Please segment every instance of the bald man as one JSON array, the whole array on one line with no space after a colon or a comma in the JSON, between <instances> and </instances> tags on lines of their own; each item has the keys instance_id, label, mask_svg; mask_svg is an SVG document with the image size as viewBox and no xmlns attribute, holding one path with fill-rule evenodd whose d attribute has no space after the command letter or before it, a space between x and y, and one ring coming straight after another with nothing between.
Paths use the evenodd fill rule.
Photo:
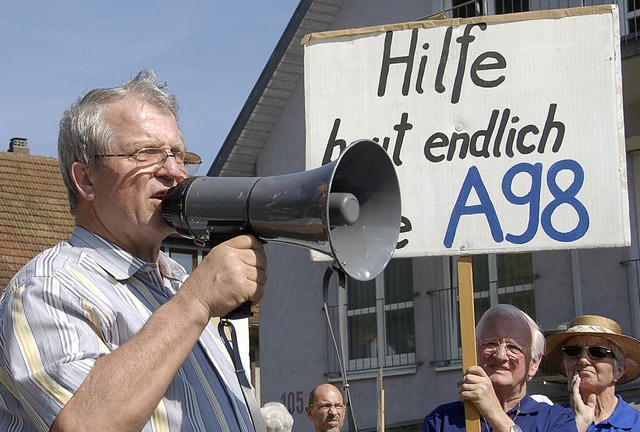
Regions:
<instances>
[{"instance_id":1,"label":"bald man","mask_svg":"<svg viewBox=\"0 0 640 432\"><path fill-rule=\"evenodd\" d=\"M309 396L309 404L305 409L307 416L313 423L316 432L338 432L341 430L345 415L346 409L340 390L331 384L322 384L313 389Z\"/></svg>"}]
</instances>

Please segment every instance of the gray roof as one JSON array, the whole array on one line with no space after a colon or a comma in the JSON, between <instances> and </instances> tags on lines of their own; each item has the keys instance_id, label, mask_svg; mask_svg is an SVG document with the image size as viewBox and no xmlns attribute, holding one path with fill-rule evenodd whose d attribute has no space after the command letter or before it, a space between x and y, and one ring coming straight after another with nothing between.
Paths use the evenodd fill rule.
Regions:
<instances>
[{"instance_id":1,"label":"gray roof","mask_svg":"<svg viewBox=\"0 0 640 432\"><path fill-rule=\"evenodd\" d=\"M301 0L286 28L230 131L207 174L211 176L256 176L256 160L275 125L289 98L303 76L303 52L302 39L306 34L327 30L342 5L342 0Z\"/></svg>"}]
</instances>

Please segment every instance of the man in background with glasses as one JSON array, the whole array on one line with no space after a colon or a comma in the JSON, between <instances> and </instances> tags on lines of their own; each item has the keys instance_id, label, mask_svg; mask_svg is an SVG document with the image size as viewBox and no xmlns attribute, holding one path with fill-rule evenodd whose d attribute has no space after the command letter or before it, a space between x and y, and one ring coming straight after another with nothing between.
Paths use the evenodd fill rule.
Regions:
<instances>
[{"instance_id":1,"label":"man in background with glasses","mask_svg":"<svg viewBox=\"0 0 640 432\"><path fill-rule=\"evenodd\" d=\"M160 251L161 242L175 230L165 222L161 212L162 199L168 190L188 178L202 162L199 156L187 151L177 122L178 102L157 80L153 70L144 70L131 80L115 88L93 89L66 110L60 124L59 161L76 225L69 240L39 254L15 276L0 296L0 430L22 431L140 430L145 431L251 431L255 430L234 370L210 318L223 316L246 301L259 302L266 282L266 258L261 243L251 236L238 236L213 249L189 277L179 264Z\"/></svg>"},{"instance_id":2,"label":"man in background with glasses","mask_svg":"<svg viewBox=\"0 0 640 432\"><path fill-rule=\"evenodd\" d=\"M346 413L346 406L341 393L337 387L327 383L318 386L312 390L309 396L309 404L305 409L308 418L313 422L314 426L315 432L339 432L342 427Z\"/></svg>"},{"instance_id":3,"label":"man in background with glasses","mask_svg":"<svg viewBox=\"0 0 640 432\"><path fill-rule=\"evenodd\" d=\"M640 431L640 411L631 406L616 394L616 386L633 381L640 376L640 340L623 334L620 325L615 321L607 317L595 315L583 315L575 318L569 323L569 327L566 331L554 334L548 337L547 360L550 366L567 376L570 404L575 414L579 431Z\"/></svg>"},{"instance_id":4,"label":"man in background with glasses","mask_svg":"<svg viewBox=\"0 0 640 432\"><path fill-rule=\"evenodd\" d=\"M576 431L575 420L570 410L564 407L535 401L527 392L527 381L536 374L544 352L545 340L536 323L525 313L514 306L507 304L499 304L492 307L483 314L476 327L477 351L478 364L464 371L463 380L458 383L458 393L460 401L442 405L433 410L424 420L422 432L449 432L465 430L465 417L463 401L470 401L475 405L481 417L481 430L487 432L537 432L546 431L553 432Z\"/></svg>"}]
</instances>

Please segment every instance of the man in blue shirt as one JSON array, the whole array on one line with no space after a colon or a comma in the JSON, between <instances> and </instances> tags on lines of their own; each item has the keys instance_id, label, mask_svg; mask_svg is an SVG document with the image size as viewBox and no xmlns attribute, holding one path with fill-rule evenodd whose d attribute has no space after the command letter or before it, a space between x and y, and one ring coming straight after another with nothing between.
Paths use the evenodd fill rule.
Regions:
<instances>
[{"instance_id":1,"label":"man in blue shirt","mask_svg":"<svg viewBox=\"0 0 640 432\"><path fill-rule=\"evenodd\" d=\"M465 417L463 401L473 402L481 417L481 430L497 432L535 432L544 431L563 432L576 431L575 419L569 409L559 406L536 401L528 395L526 384L528 380L536 374L545 349L545 340L537 325L528 315L512 305L500 304L489 309L479 321L476 330L478 364L466 370L458 387L459 401L439 406L426 417L422 428L422 432L452 432L465 430Z\"/></svg>"}]
</instances>

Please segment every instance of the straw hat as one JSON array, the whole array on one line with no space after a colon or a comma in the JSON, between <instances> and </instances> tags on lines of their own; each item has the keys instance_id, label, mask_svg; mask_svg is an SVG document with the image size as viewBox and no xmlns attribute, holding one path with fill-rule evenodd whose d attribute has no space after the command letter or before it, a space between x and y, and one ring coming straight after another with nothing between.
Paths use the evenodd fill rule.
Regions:
<instances>
[{"instance_id":1,"label":"straw hat","mask_svg":"<svg viewBox=\"0 0 640 432\"><path fill-rule=\"evenodd\" d=\"M626 335L622 334L620 325L613 320L606 317L595 315L583 315L575 318L570 322L569 327L566 331L554 334L547 337L547 349L546 360L554 369L564 374L564 369L562 363L563 357L561 349L567 339L571 337L584 335L598 337L606 340L618 347L624 356L628 367L626 372L616 383L621 384L635 380L640 374L640 340Z\"/></svg>"}]
</instances>

